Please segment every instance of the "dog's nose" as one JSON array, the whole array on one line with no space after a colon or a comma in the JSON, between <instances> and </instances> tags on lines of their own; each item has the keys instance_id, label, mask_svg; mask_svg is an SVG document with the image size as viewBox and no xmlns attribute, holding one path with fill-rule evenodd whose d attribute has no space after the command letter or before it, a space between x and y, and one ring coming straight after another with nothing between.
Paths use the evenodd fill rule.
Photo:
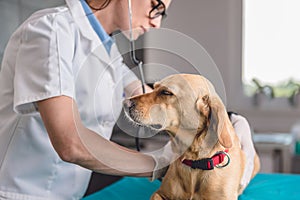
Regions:
<instances>
[{"instance_id":1,"label":"dog's nose","mask_svg":"<svg viewBox=\"0 0 300 200\"><path fill-rule=\"evenodd\" d=\"M135 105L134 101L129 99L125 99L123 102L123 106L126 108L130 108L134 106Z\"/></svg>"}]
</instances>

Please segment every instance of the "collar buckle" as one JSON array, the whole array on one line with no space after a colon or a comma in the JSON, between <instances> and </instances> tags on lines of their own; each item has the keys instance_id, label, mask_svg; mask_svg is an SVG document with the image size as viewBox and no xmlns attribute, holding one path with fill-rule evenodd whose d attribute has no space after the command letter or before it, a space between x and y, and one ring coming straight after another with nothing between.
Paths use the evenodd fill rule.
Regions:
<instances>
[{"instance_id":1,"label":"collar buckle","mask_svg":"<svg viewBox=\"0 0 300 200\"><path fill-rule=\"evenodd\" d=\"M228 153L227 154L228 150L224 150L226 151L220 151L210 158L207 158L199 160L183 160L182 163L186 165L191 167L193 169L212 170L215 168L213 167L219 168L223 168L229 165L230 161L230 157ZM221 165L220 164L224 161L227 156L227 161L225 164Z\"/></svg>"},{"instance_id":2,"label":"collar buckle","mask_svg":"<svg viewBox=\"0 0 300 200\"><path fill-rule=\"evenodd\" d=\"M191 164L191 168L196 169L209 170L213 170L214 168L214 163L212 158L205 158L207 159L197 160L192 162Z\"/></svg>"}]
</instances>

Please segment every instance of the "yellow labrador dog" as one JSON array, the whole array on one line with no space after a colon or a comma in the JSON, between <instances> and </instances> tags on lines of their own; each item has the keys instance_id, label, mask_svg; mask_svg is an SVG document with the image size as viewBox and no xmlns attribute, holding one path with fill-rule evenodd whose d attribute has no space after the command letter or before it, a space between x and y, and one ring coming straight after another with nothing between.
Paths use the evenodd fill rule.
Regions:
<instances>
[{"instance_id":1,"label":"yellow labrador dog","mask_svg":"<svg viewBox=\"0 0 300 200\"><path fill-rule=\"evenodd\" d=\"M160 188L152 195L151 200L158 200L236 200L244 188L240 188L240 181L242 177L245 166L246 158L244 153L241 148L240 142L235 132L227 114L225 107L216 92L212 84L207 79L200 75L182 74L167 77L159 82L155 83L153 92L138 96L132 97L124 102L125 111L130 118L137 124L151 127L160 130L166 130L170 136L172 144L173 151L180 155L170 166L163 180ZM259 171L259 160L256 154L253 176Z\"/></svg>"}]
</instances>

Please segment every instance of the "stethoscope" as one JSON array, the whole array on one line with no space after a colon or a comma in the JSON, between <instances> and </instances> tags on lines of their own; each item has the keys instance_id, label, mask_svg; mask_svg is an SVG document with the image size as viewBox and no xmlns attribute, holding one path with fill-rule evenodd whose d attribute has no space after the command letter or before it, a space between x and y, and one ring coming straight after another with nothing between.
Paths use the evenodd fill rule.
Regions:
<instances>
[{"instance_id":1,"label":"stethoscope","mask_svg":"<svg viewBox=\"0 0 300 200\"><path fill-rule=\"evenodd\" d=\"M142 92L145 93L145 81L143 67L143 62L139 60L136 58L135 49L135 42L133 37L132 22L132 13L131 0L128 0L128 8L129 22L129 26L130 52L130 56L131 60L138 68L140 74L141 80ZM143 127L139 127L135 139L135 143L137 151L140 151L139 137L144 130L144 128Z\"/></svg>"}]
</instances>

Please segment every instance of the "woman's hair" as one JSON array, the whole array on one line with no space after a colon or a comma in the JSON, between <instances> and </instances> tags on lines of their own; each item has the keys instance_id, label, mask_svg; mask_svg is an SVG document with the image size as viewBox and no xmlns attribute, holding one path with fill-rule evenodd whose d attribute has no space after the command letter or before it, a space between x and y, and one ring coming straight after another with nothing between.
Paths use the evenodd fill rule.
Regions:
<instances>
[{"instance_id":1,"label":"woman's hair","mask_svg":"<svg viewBox=\"0 0 300 200\"><path fill-rule=\"evenodd\" d=\"M96 1L94 0L85 0L90 7L91 8L94 10L98 11L103 9L107 7L111 1L112 0L104 0L104 2L98 7L93 6L90 4L92 1Z\"/></svg>"}]
</instances>

